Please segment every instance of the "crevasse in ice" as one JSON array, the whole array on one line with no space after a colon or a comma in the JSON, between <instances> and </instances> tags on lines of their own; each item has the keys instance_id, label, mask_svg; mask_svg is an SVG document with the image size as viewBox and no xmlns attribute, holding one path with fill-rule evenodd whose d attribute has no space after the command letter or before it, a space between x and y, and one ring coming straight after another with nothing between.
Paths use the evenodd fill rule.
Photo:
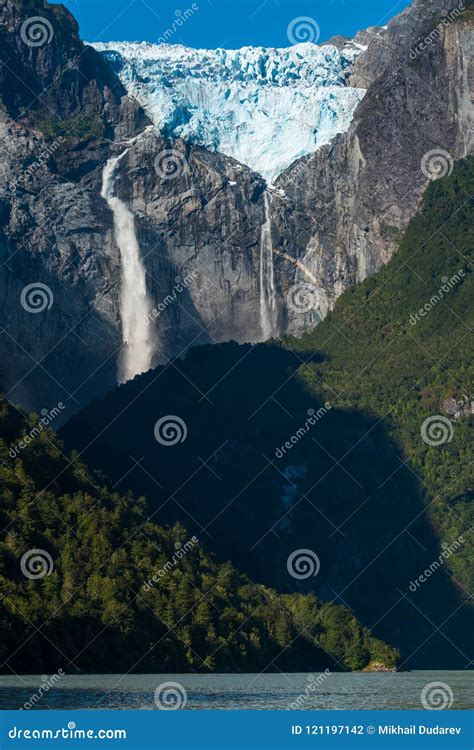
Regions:
<instances>
[{"instance_id":1,"label":"crevasse in ice","mask_svg":"<svg viewBox=\"0 0 474 750\"><path fill-rule=\"evenodd\" d=\"M115 68L128 92L136 97L144 107L160 133L172 137L179 137L208 149L221 152L236 159L262 175L270 183L287 167L299 157L312 153L349 127L355 108L366 91L346 85L354 62L363 49L362 45L348 44L342 51L331 45L299 44L283 49L248 47L236 50L219 49L207 50L189 48L182 45L118 42L93 45L99 51L105 54Z\"/></svg>"}]
</instances>

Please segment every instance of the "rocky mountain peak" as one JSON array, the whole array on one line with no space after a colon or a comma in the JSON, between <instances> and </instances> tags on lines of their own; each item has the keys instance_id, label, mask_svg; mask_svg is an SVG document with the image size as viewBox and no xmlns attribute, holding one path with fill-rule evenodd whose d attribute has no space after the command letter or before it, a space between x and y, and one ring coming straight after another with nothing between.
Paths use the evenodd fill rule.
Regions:
<instances>
[{"instance_id":1,"label":"rocky mountain peak","mask_svg":"<svg viewBox=\"0 0 474 750\"><path fill-rule=\"evenodd\" d=\"M0 188L0 291L9 326L0 339L3 367L0 378L10 398L35 408L66 398L71 410L117 384L117 366L124 347L123 302L123 245L113 207L120 206L136 251L151 308L146 327L154 346L151 367L183 353L191 346L234 340L243 343L309 330L325 316L343 291L377 271L396 252L399 236L415 213L427 185L441 174L431 156L441 150L441 166L449 173L455 160L469 153L472 128L472 17L449 3L416 1L384 29L369 29L364 37L342 47L306 45L290 50L213 51L214 66L206 70L199 50L146 48L158 77L162 65L169 77L175 116L164 131L152 128L132 89L135 77L117 76L115 65L79 40L76 22L63 7L32 0L6 0L0 12L0 122L1 163ZM313 102L316 89L325 94L334 85L333 111L348 92L366 91L342 128L334 127L326 144L298 160L298 148L271 190L242 154L199 139L199 128L189 130L195 111L180 109L176 101L199 85L217 89L216 79L233 55L239 57L235 80L225 80L228 89L254 85L258 73L262 91L278 90L279 122L291 107L280 92L303 92ZM33 284L49 289L45 310L36 315L22 305L22 293ZM128 70L142 63L142 50L133 49L117 61ZM272 132L263 143L260 132L246 143L273 151ZM111 156L117 159L105 192L104 173ZM177 71L188 69L187 91L183 92ZM418 46L427 37L427 50Z\"/></svg>"},{"instance_id":2,"label":"rocky mountain peak","mask_svg":"<svg viewBox=\"0 0 474 750\"><path fill-rule=\"evenodd\" d=\"M89 137L99 137L113 132L109 129L119 126L122 116L120 108L126 93L120 82L105 61L95 51L80 40L78 24L72 15L63 5L51 4L42 0L6 0L0 9L0 51L2 63L0 67L0 96L4 114L28 126L32 126L50 136L61 134L79 140ZM139 107L135 106L137 120Z\"/></svg>"},{"instance_id":3,"label":"rocky mountain peak","mask_svg":"<svg viewBox=\"0 0 474 750\"><path fill-rule=\"evenodd\" d=\"M413 0L413 2L399 14L390 20L381 34L372 34L368 42L368 50L356 61L354 74L351 79L351 84L367 88L386 73L390 68L394 69L398 64L405 65L414 59L413 52L417 49L417 45L426 38L429 40L425 49L431 46L436 36L440 37L444 27L461 17L471 3L472 0L425 0ZM436 35L437 26L440 33Z\"/></svg>"}]
</instances>

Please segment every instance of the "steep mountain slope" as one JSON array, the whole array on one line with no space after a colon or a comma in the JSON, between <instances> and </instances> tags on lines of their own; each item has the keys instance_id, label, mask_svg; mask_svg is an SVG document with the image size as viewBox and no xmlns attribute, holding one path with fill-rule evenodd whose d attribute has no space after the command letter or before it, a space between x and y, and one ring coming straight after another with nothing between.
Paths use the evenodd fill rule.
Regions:
<instances>
[{"instance_id":1,"label":"steep mountain slope","mask_svg":"<svg viewBox=\"0 0 474 750\"><path fill-rule=\"evenodd\" d=\"M426 154L436 147L448 151L452 160L465 156L470 115L469 84L469 53L472 43L472 17L465 13L453 19L414 61L408 51L456 3L417 1L381 35L373 35L354 67L353 85L365 85L369 72L375 79L356 110L350 130L311 156L298 161L278 178L278 190L267 190L263 178L229 157L152 133L143 110L125 94L122 83L94 50L80 43L75 22L65 9L40 0L6 0L0 13L2 64L0 68L0 137L3 179L0 184L0 289L3 305L0 384L12 399L40 410L65 401L68 414L117 383L117 366L128 343L123 318L124 265L112 213L102 190L106 161L128 151L116 165L109 194L123 202L138 246L153 310L146 323L154 343L153 366L198 344L227 341L252 342L309 329L332 308L340 292L374 272L394 253L397 235L413 215L429 179L420 167ZM30 20L42 16L44 34L29 39ZM379 49L383 49L383 64L378 64ZM27 296L38 289L32 305Z\"/></svg>"},{"instance_id":2,"label":"steep mountain slope","mask_svg":"<svg viewBox=\"0 0 474 750\"><path fill-rule=\"evenodd\" d=\"M61 432L68 446L78 448L94 466L106 470L119 487L146 493L159 518L171 523L179 519L190 531L204 537L220 558L231 560L255 579L284 591L314 590L325 600L345 601L376 634L400 648L403 666L463 668L469 664L469 606L473 477L469 437L472 384L472 195L474 168L472 159L457 165L452 176L435 182L428 191L422 211L413 219L394 259L372 279L345 293L327 319L311 334L280 347L272 344L242 347L235 344L201 348L126 385L74 418ZM299 581L287 575L286 560L294 550L312 550L320 559L319 575Z\"/></svg>"},{"instance_id":3,"label":"steep mountain slope","mask_svg":"<svg viewBox=\"0 0 474 750\"><path fill-rule=\"evenodd\" d=\"M347 85L362 46L347 45L340 50L333 46L317 46L311 43L297 44L286 49L246 48L235 50L195 50L181 45L111 42L93 45L110 61L125 87L144 107L159 132L171 137L180 137L187 141L230 156L260 174L270 183L295 160L330 142L335 135L347 130L354 111L366 91Z\"/></svg>"},{"instance_id":4,"label":"steep mountain slope","mask_svg":"<svg viewBox=\"0 0 474 750\"><path fill-rule=\"evenodd\" d=\"M89 127L106 113L109 128L119 124L125 91L107 65L91 48L84 48L79 38L77 24L69 12L61 4L50 5L43 0L4 0L0 9L0 47L3 64L0 70L0 88L3 107L8 114L28 125L35 121L40 124L54 116L61 119L67 132L86 128L89 119Z\"/></svg>"},{"instance_id":5,"label":"steep mountain slope","mask_svg":"<svg viewBox=\"0 0 474 750\"><path fill-rule=\"evenodd\" d=\"M264 219L263 180L224 157L149 135L148 121L138 104L125 95L122 85L98 53L78 40L76 23L67 10L40 0L8 0L0 17L2 72L0 80L1 144L0 290L3 304L1 383L12 399L39 409L64 400L70 409L115 385L124 332L121 325L121 288L123 271L111 213L101 195L104 169L110 156L124 152L131 138L142 132L142 138L117 168L117 189L135 214L140 252L146 259L149 292L157 306L184 281L184 289L192 280L194 293L183 294L181 307L152 317L149 324L156 332L155 360L159 362L201 340L225 339L248 329L260 338L258 255L260 231ZM167 173L169 149L173 159L181 159L185 173L173 184ZM216 303L223 318L216 326L216 310L206 302L209 298L206 284L214 286ZM31 38L31 18L41 17L39 36ZM211 257L218 267L214 275L207 274ZM182 239L184 215L187 223L186 242ZM140 202L139 209L130 198L129 189ZM230 308L237 299L240 315ZM195 269L193 262L198 250L202 251ZM241 301L244 295L249 299L246 310ZM225 234L228 244L223 251L222 238Z\"/></svg>"},{"instance_id":6,"label":"steep mountain slope","mask_svg":"<svg viewBox=\"0 0 474 750\"><path fill-rule=\"evenodd\" d=\"M474 99L474 17L471 3L461 4L444 0L415 0L407 9L390 21L386 31L370 39L367 51L356 60L352 83L357 86L368 86L366 94L356 110L349 130L316 153L292 165L277 181L291 205L291 210L274 217L276 237L282 236L281 248L304 265L293 266L295 285L311 282L312 288L305 304L299 305L299 315L290 317L287 330L294 334L306 330L315 320L315 310L325 313L345 289L375 273L393 254L403 231L419 206L421 197L432 179L452 172L453 161L473 153Z\"/></svg>"},{"instance_id":7,"label":"steep mountain slope","mask_svg":"<svg viewBox=\"0 0 474 750\"><path fill-rule=\"evenodd\" d=\"M402 448L403 456L420 481L422 494L435 530L444 545L465 534L461 550L445 561L460 586L472 593L474 579L471 561L474 553L471 536L474 475L472 463L473 365L473 226L474 162L473 157L457 165L453 176L436 182L426 194L422 210L410 223L397 253L389 265L360 287L346 292L335 311L320 328L302 338L297 344L298 353L304 360L320 351L324 362L303 367L300 374L310 392L329 399L337 393L337 402L348 408L357 407L387 421L392 436Z\"/></svg>"},{"instance_id":8,"label":"steep mountain slope","mask_svg":"<svg viewBox=\"0 0 474 750\"><path fill-rule=\"evenodd\" d=\"M393 668L397 657L396 651L373 638L344 606L323 606L315 596L282 596L240 574L229 564L219 565L205 551L205 540L190 538L181 526L167 531L150 521L144 502L111 492L100 478L88 471L83 464L66 456L52 431L38 428L38 419L24 415L1 398L0 403L0 486L3 500L0 515L3 532L0 541L0 643L1 671L34 673L83 670L97 672L229 671L359 669L377 662ZM18 444L26 439L27 445L17 453Z\"/></svg>"},{"instance_id":9,"label":"steep mountain slope","mask_svg":"<svg viewBox=\"0 0 474 750\"><path fill-rule=\"evenodd\" d=\"M79 40L77 22L62 5L50 5L43 0L5 0L0 10L0 151L0 293L2 301L1 382L15 400L41 408L68 399L69 406L79 403L83 394L71 395L86 379L91 393L101 393L116 380L116 365L107 358L120 347L117 312L117 252L111 241L104 241L111 223L105 207L98 203L100 173L111 152L114 139L122 141L138 134L149 123L137 103L127 97L123 87L102 58ZM87 341L87 349L81 349L81 338Z\"/></svg>"}]
</instances>

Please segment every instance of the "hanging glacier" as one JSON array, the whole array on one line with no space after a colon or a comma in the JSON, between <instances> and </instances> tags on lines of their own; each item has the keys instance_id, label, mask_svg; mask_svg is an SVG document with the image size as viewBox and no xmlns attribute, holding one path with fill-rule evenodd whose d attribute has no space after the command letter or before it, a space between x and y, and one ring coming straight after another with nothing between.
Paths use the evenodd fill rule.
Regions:
<instances>
[{"instance_id":1,"label":"hanging glacier","mask_svg":"<svg viewBox=\"0 0 474 750\"><path fill-rule=\"evenodd\" d=\"M366 90L349 86L348 82L355 60L364 47L351 43L340 49L331 44L319 46L311 43L304 43L281 49L250 47L234 50L221 49L207 50L189 48L182 45L118 42L93 44L99 52L105 55L115 69L128 92L138 99L161 134L193 143L234 158L261 175L270 183L295 160L313 152L349 128L355 109Z\"/></svg>"}]
</instances>

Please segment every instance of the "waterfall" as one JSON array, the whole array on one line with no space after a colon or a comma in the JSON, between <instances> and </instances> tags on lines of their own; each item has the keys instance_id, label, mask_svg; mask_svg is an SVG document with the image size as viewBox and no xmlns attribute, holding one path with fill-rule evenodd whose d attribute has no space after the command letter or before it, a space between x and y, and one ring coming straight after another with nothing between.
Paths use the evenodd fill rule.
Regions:
<instances>
[{"instance_id":1,"label":"waterfall","mask_svg":"<svg viewBox=\"0 0 474 750\"><path fill-rule=\"evenodd\" d=\"M152 304L147 292L146 281L146 273L141 256L135 229L135 220L134 215L124 202L114 194L115 172L118 164L128 151L128 148L118 156L109 159L104 168L101 195L106 201L113 214L114 232L116 242L120 251L121 269L120 306L123 347L119 361L118 379L120 383L125 383L136 375L145 372L151 368L154 349L151 322Z\"/></svg>"},{"instance_id":2,"label":"waterfall","mask_svg":"<svg viewBox=\"0 0 474 750\"><path fill-rule=\"evenodd\" d=\"M270 203L269 195L266 190L263 195L264 205L264 214L265 218L261 229L260 248L260 320L262 339L266 340L272 337L276 332L276 300L273 259L274 255L272 245L271 226Z\"/></svg>"}]
</instances>

